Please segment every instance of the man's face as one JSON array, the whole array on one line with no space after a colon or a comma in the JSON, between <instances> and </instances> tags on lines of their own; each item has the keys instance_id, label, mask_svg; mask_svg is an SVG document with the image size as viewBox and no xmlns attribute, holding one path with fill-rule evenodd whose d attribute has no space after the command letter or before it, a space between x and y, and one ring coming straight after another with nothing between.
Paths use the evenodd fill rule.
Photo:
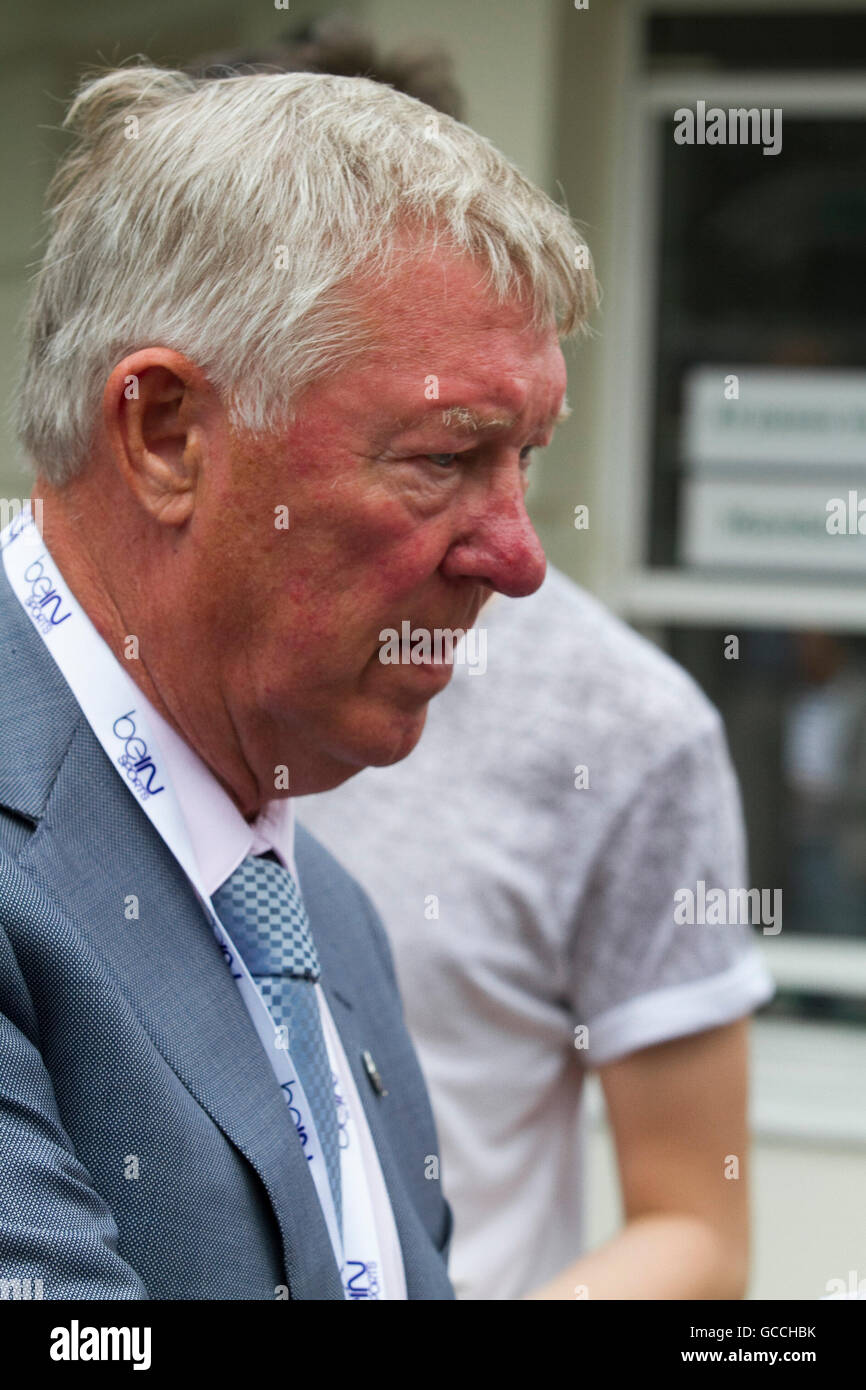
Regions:
<instances>
[{"instance_id":1,"label":"man's face","mask_svg":"<svg viewBox=\"0 0 866 1390\"><path fill-rule=\"evenodd\" d=\"M234 438L229 463L204 500L209 594L208 621L218 643L223 697L256 771L273 779L273 766L288 765L292 795L335 785L365 765L394 763L411 751L422 732L428 701L449 681L450 666L382 663L383 629L467 629L492 590L519 597L533 593L543 581L546 560L524 507L530 449L548 444L565 395L565 366L555 331L533 332L518 301L498 307L479 284L480 270L465 258L428 251L361 300L376 329L376 350L302 395L289 431L265 441ZM288 530L274 525L280 507L288 507ZM467 429L465 412L472 411L482 428Z\"/></svg>"}]
</instances>

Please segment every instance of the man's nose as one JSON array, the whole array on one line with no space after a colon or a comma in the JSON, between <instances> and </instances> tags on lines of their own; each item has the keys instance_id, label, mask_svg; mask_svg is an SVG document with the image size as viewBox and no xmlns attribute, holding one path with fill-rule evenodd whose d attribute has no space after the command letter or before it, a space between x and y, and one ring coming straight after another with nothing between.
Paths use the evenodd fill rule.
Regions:
<instances>
[{"instance_id":1,"label":"man's nose","mask_svg":"<svg viewBox=\"0 0 866 1390\"><path fill-rule=\"evenodd\" d=\"M510 490L501 489L480 508L461 536L451 547L441 568L448 578L469 577L509 597L525 597L535 592L543 582L546 570L546 556L525 508L523 485L520 481Z\"/></svg>"}]
</instances>

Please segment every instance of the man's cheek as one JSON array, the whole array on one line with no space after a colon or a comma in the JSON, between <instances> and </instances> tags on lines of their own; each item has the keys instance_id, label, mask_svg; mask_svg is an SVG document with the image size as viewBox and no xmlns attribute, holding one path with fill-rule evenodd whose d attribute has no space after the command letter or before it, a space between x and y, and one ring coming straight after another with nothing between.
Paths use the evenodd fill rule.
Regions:
<instances>
[{"instance_id":1,"label":"man's cheek","mask_svg":"<svg viewBox=\"0 0 866 1390\"><path fill-rule=\"evenodd\" d=\"M368 552L365 566L371 591L380 606L393 607L394 602L402 604L415 595L433 578L446 555L452 534L444 529L429 527L412 527L403 535L390 541L375 557Z\"/></svg>"}]
</instances>

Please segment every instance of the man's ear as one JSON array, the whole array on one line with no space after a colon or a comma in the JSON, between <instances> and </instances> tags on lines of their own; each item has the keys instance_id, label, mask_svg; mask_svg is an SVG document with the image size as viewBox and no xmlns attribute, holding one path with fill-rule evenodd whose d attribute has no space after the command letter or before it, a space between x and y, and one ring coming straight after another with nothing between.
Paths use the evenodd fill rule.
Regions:
<instances>
[{"instance_id":1,"label":"man's ear","mask_svg":"<svg viewBox=\"0 0 866 1390\"><path fill-rule=\"evenodd\" d=\"M146 348L128 356L114 368L106 384L103 399L103 424L106 442L121 476L140 504L162 525L181 526L191 517L202 468L222 413L212 387L199 369L181 354L164 348Z\"/></svg>"}]
</instances>

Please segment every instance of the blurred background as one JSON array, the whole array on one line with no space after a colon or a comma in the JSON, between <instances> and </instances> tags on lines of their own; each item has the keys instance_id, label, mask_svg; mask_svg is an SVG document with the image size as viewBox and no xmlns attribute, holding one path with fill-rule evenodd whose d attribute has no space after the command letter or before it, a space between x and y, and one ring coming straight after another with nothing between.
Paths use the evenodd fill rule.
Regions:
<instances>
[{"instance_id":1,"label":"blurred background","mask_svg":"<svg viewBox=\"0 0 866 1390\"><path fill-rule=\"evenodd\" d=\"M569 349L571 417L532 483L531 509L550 559L674 655L691 671L722 711L744 791L753 886L783 886L783 931L759 939L778 984L778 997L757 1018L753 1034L754 1298L820 1299L829 1279L866 1281L866 273L866 1L594 0L582 10L571 0L347 0L337 7L314 0L137 0L135 6L43 0L3 18L0 279L0 393L10 402L19 365L19 325L30 271L39 256L42 193L60 148L62 109L85 65L118 63L138 53L169 66L294 37L336 8L366 25L384 52L409 41L433 40L450 53L467 120L570 209L589 241L605 294L591 339ZM673 112L700 99L711 105L782 108L783 152L769 157L758 147L677 145ZM587 1088L590 1127L588 1235L592 1246L613 1232L619 1219L615 1165L599 1091ZM30 490L6 412L0 425L0 493L9 499ZM849 507L848 535L828 532L826 506L835 497ZM589 507L589 527L574 528L579 505ZM740 389L736 406L724 397L731 377Z\"/></svg>"}]
</instances>

